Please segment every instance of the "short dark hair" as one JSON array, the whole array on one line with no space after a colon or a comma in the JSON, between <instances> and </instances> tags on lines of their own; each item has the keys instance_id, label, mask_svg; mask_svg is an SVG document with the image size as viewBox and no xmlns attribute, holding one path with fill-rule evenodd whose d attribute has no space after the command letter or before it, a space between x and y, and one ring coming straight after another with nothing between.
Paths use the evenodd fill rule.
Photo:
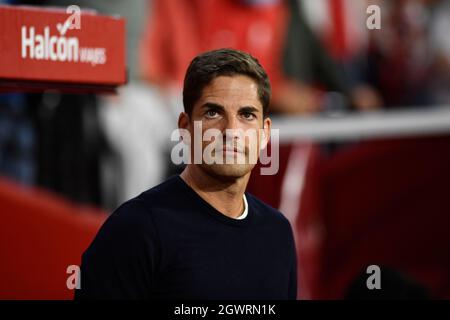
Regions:
<instances>
[{"instance_id":1,"label":"short dark hair","mask_svg":"<svg viewBox=\"0 0 450 320\"><path fill-rule=\"evenodd\" d=\"M191 116L194 105L201 96L203 89L219 76L225 76L244 75L250 77L256 82L258 89L258 96L263 108L263 115L267 117L271 94L271 88L269 79L265 71L256 58L245 52L228 48L224 48L206 52L199 55L192 60L186 72L183 89L183 103L185 112Z\"/></svg>"}]
</instances>

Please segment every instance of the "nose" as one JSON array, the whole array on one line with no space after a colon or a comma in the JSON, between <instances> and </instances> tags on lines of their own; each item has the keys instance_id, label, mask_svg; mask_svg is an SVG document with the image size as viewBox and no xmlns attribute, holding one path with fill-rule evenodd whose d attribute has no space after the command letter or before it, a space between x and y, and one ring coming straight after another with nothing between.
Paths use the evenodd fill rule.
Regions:
<instances>
[{"instance_id":1,"label":"nose","mask_svg":"<svg viewBox=\"0 0 450 320\"><path fill-rule=\"evenodd\" d=\"M226 121L223 132L222 132L224 140L224 143L229 144L232 140L234 145L239 139L240 141L240 132L241 130L239 120L237 117L238 116L230 115L226 118Z\"/></svg>"}]
</instances>

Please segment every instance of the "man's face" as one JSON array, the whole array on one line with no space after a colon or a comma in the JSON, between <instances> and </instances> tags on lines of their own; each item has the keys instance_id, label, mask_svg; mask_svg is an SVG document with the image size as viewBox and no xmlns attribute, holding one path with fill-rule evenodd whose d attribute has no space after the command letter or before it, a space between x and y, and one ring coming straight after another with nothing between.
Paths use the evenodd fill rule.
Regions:
<instances>
[{"instance_id":1,"label":"man's face","mask_svg":"<svg viewBox=\"0 0 450 320\"><path fill-rule=\"evenodd\" d=\"M254 80L246 76L239 75L235 76L220 76L214 79L209 85L204 88L201 96L194 106L190 119L180 122L180 126L189 130L193 139L202 139L202 163L198 165L209 174L220 178L239 178L249 173L255 165L260 149L266 146L269 136L271 123L269 118L263 119L263 108L258 96L258 87ZM221 159L222 163L206 164L204 154L209 154L216 159ZM221 132L221 136L203 141L202 137L206 137L205 132L215 132ZM199 126L200 122L202 136L198 138L194 129L195 125ZM192 160L195 157L192 151ZM194 152L193 144L191 148Z\"/></svg>"}]
</instances>

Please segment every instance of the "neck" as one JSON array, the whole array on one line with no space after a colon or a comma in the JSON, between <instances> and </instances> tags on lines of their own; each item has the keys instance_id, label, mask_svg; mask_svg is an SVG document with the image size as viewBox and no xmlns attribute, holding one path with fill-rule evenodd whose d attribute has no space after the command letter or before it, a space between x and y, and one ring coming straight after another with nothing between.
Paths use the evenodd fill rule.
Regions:
<instances>
[{"instance_id":1,"label":"neck","mask_svg":"<svg viewBox=\"0 0 450 320\"><path fill-rule=\"evenodd\" d=\"M180 175L180 176L197 194L217 210L223 214L232 218L237 218L243 213L244 209L243 196L250 176L250 172L242 177L224 180L219 177L215 177L209 174L196 165L188 165Z\"/></svg>"}]
</instances>

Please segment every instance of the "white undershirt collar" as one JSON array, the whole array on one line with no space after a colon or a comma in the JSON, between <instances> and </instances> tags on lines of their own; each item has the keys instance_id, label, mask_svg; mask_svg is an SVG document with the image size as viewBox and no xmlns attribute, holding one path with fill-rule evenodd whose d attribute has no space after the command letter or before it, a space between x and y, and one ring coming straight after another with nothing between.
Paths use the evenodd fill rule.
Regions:
<instances>
[{"instance_id":1,"label":"white undershirt collar","mask_svg":"<svg viewBox=\"0 0 450 320\"><path fill-rule=\"evenodd\" d=\"M243 213L239 216L234 219L241 220L242 220L246 218L248 214L248 205L247 200L245 194L243 194L244 205L244 209Z\"/></svg>"}]
</instances>

